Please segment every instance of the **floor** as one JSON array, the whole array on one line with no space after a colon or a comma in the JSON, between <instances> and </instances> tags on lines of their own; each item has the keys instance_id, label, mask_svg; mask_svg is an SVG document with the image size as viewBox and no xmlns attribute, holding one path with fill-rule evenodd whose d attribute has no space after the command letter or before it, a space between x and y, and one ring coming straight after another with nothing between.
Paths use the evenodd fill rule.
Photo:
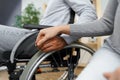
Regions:
<instances>
[{"instance_id":1,"label":"floor","mask_svg":"<svg viewBox=\"0 0 120 80\"><path fill-rule=\"evenodd\" d=\"M48 79L44 79L46 75L43 74L41 77L40 75L37 75L37 80L56 80L56 79L53 79L53 77L57 77L60 73L57 74L56 73L49 74L50 77L47 77ZM0 71L0 80L10 80L8 79L8 73L7 73L7 70L2 70ZM79 68L79 70L76 71L80 71L76 73L80 73L83 68ZM53 75L54 75L54 76ZM52 79L51 79L52 78Z\"/></svg>"},{"instance_id":2,"label":"floor","mask_svg":"<svg viewBox=\"0 0 120 80\"><path fill-rule=\"evenodd\" d=\"M7 71L0 71L0 80L8 80L8 76Z\"/></svg>"}]
</instances>

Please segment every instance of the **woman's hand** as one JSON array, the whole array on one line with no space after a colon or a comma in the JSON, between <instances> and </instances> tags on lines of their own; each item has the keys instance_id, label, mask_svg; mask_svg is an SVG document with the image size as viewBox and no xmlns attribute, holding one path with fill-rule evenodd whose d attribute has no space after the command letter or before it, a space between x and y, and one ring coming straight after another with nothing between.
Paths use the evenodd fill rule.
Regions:
<instances>
[{"instance_id":1,"label":"woman's hand","mask_svg":"<svg viewBox=\"0 0 120 80\"><path fill-rule=\"evenodd\" d=\"M59 29L55 27L50 27L52 28L48 28L40 30L40 31L37 37L36 41L36 45L40 47L42 43L43 43L49 39L50 39L58 35L59 33Z\"/></svg>"},{"instance_id":2,"label":"woman's hand","mask_svg":"<svg viewBox=\"0 0 120 80\"><path fill-rule=\"evenodd\" d=\"M59 34L65 33L63 34L69 34L70 29L69 31L69 25L64 25L66 26L62 26L52 27L40 30L40 31L37 37L36 41L36 45L37 47L41 47L43 43L52 38L53 38Z\"/></svg>"},{"instance_id":3,"label":"woman's hand","mask_svg":"<svg viewBox=\"0 0 120 80\"><path fill-rule=\"evenodd\" d=\"M104 76L105 76L107 80L120 80L120 68L118 68L113 72L109 72L104 74Z\"/></svg>"}]
</instances>

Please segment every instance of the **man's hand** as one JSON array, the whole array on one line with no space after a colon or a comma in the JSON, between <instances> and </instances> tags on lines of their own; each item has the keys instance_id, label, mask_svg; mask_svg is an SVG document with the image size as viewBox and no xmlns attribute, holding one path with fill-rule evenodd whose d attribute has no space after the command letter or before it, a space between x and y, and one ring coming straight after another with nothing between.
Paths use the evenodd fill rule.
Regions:
<instances>
[{"instance_id":1,"label":"man's hand","mask_svg":"<svg viewBox=\"0 0 120 80\"><path fill-rule=\"evenodd\" d=\"M116 69L114 72L110 73L105 73L104 75L107 79L108 80L120 80L120 68Z\"/></svg>"},{"instance_id":2,"label":"man's hand","mask_svg":"<svg viewBox=\"0 0 120 80\"><path fill-rule=\"evenodd\" d=\"M56 50L59 50L66 46L67 44L63 38L57 36L55 37L50 39L45 42L40 46L37 46L38 48L44 52L48 52Z\"/></svg>"}]
</instances>

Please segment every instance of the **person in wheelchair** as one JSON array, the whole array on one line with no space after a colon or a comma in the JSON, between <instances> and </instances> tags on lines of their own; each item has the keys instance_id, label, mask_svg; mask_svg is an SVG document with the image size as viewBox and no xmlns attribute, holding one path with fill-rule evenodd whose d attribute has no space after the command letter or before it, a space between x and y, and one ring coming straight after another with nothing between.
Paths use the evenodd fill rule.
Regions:
<instances>
[{"instance_id":1,"label":"person in wheelchair","mask_svg":"<svg viewBox=\"0 0 120 80\"><path fill-rule=\"evenodd\" d=\"M73 0L75 1L71 0L54 0L50 1L46 10L45 14L40 23L42 25L59 26L57 25L64 24L68 24L69 22L70 17L70 13L71 7L73 11L79 16L79 20L78 20L77 24L85 22L87 22L95 20L97 18L96 15L95 9L91 3L90 0ZM27 34L32 33L32 31L31 30L18 28L5 26L6 25L0 25L0 63L5 62L6 58L5 60L3 56L4 55L6 51L11 51L16 44L21 38ZM54 43L53 47L58 48L58 49L63 47L68 44L76 40L77 39L79 38L77 37L67 35L63 35L59 37L56 37L52 39L49 41L48 41L50 45L53 43ZM55 49L51 49L53 50Z\"/></svg>"},{"instance_id":2,"label":"person in wheelchair","mask_svg":"<svg viewBox=\"0 0 120 80\"><path fill-rule=\"evenodd\" d=\"M110 37L105 40L104 44L94 55L92 59L85 69L82 72L78 77L76 80L111 80L120 80L120 68L117 67L119 67L120 65L120 30L120 21L119 23L120 17L120 8L119 3L120 5L120 0L109 0L108 4L104 13L103 17L102 17L98 20L96 20L92 22L87 23L77 24L61 25L49 28L48 28L41 30L40 31L36 40L36 45L40 50L45 51L52 49L50 47L52 46L47 46L47 41L51 39L60 34L66 34L71 36L84 37L97 36L110 35ZM116 69L116 68L119 68L117 70ZM108 72L109 73L106 73L104 72ZM46 44L45 46L43 45Z\"/></svg>"}]
</instances>

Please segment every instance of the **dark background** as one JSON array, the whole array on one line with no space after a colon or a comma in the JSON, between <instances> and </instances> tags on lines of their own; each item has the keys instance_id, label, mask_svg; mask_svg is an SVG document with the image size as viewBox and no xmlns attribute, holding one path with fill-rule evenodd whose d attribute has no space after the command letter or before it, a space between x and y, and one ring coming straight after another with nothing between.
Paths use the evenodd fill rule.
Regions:
<instances>
[{"instance_id":1,"label":"dark background","mask_svg":"<svg viewBox=\"0 0 120 80\"><path fill-rule=\"evenodd\" d=\"M13 26L14 23L15 25L15 17L16 15L20 15L21 11L21 2L23 1L19 0L0 0L0 24L11 26Z\"/></svg>"}]
</instances>

